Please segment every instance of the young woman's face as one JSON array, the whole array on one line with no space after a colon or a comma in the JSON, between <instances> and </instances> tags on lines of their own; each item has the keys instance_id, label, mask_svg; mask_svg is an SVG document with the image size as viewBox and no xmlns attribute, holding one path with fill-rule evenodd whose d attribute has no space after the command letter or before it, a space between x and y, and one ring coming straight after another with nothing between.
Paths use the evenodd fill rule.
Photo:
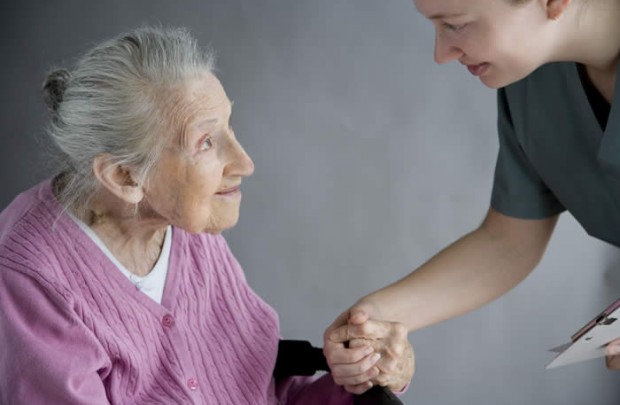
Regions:
<instances>
[{"instance_id":1,"label":"young woman's face","mask_svg":"<svg viewBox=\"0 0 620 405\"><path fill-rule=\"evenodd\" d=\"M436 30L434 59L438 63L446 63L452 61L458 61L487 86L493 88L502 87L521 79L545 62L546 50L549 36L547 32L549 26L544 7L541 2L534 0L517 5L508 0L414 0L415 5L419 12L432 21Z\"/></svg>"}]
</instances>

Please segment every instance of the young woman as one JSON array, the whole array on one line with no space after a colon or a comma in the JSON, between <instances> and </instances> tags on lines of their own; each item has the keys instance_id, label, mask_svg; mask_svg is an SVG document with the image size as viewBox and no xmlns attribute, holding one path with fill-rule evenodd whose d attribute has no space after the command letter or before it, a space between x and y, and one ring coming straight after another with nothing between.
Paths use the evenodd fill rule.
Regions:
<instances>
[{"instance_id":1,"label":"young woman","mask_svg":"<svg viewBox=\"0 0 620 405\"><path fill-rule=\"evenodd\" d=\"M415 0L416 8L433 23L436 33L434 57L437 63L459 62L486 86L498 89L498 124L500 144L490 208L485 219L479 227L439 253L405 278L363 298L334 322L325 333L325 352L332 368L340 378L336 381L355 389L354 369L355 359L340 342L342 336L364 335L355 325L369 317L402 322L412 331L475 309L504 294L525 278L540 261L561 212L569 211L590 235L620 247L620 102L614 102L620 49L620 0ZM620 340L607 346L607 364L610 369L620 369Z\"/></svg>"}]
</instances>

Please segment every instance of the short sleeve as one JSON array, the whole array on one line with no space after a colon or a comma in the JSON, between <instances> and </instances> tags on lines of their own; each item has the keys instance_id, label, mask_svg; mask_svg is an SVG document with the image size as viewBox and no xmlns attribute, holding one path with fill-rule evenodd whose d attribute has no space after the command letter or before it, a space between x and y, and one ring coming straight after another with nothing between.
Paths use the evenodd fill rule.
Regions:
<instances>
[{"instance_id":1,"label":"short sleeve","mask_svg":"<svg viewBox=\"0 0 620 405\"><path fill-rule=\"evenodd\" d=\"M0 340L2 344L0 351L0 404L109 404L100 372L109 368L110 363L103 349L70 309L69 305L62 295L50 288L46 288L43 281L17 271L0 266Z\"/></svg>"},{"instance_id":2,"label":"short sleeve","mask_svg":"<svg viewBox=\"0 0 620 405\"><path fill-rule=\"evenodd\" d=\"M496 166L491 201L491 207L501 213L508 216L526 219L541 219L555 215L565 210L563 206L545 184L531 164L516 135L505 88L498 89L498 117L499 151Z\"/></svg>"}]
</instances>

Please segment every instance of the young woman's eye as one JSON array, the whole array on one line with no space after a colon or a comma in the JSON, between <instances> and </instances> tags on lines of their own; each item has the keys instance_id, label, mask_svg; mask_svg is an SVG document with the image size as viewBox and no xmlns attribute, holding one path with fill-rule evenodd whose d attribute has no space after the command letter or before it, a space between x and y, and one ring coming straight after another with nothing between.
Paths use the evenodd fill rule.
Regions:
<instances>
[{"instance_id":1,"label":"young woman's eye","mask_svg":"<svg viewBox=\"0 0 620 405\"><path fill-rule=\"evenodd\" d=\"M205 151L211 149L213 146L213 141L211 137L207 137L202 141L201 148L200 146L201 151Z\"/></svg>"},{"instance_id":2,"label":"young woman's eye","mask_svg":"<svg viewBox=\"0 0 620 405\"><path fill-rule=\"evenodd\" d=\"M452 24L445 22L442 23L442 24L445 29L452 32L457 32L463 29L467 24L463 23L464 24Z\"/></svg>"}]
</instances>

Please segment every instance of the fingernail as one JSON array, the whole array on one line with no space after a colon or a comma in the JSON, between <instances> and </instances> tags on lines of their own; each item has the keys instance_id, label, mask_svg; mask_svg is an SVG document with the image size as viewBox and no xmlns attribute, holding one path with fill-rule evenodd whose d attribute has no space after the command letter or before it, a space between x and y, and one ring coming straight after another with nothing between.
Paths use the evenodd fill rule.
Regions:
<instances>
[{"instance_id":1,"label":"fingernail","mask_svg":"<svg viewBox=\"0 0 620 405\"><path fill-rule=\"evenodd\" d=\"M378 353L376 353L371 357L371 361L374 363L378 361L381 357L382 356Z\"/></svg>"},{"instance_id":2,"label":"fingernail","mask_svg":"<svg viewBox=\"0 0 620 405\"><path fill-rule=\"evenodd\" d=\"M363 353L365 354L363 355L368 355L374 351L374 349L370 346L366 346Z\"/></svg>"},{"instance_id":3,"label":"fingernail","mask_svg":"<svg viewBox=\"0 0 620 405\"><path fill-rule=\"evenodd\" d=\"M620 353L620 345L612 345L614 346L609 346L607 349L607 354L612 356L619 355Z\"/></svg>"}]
</instances>

